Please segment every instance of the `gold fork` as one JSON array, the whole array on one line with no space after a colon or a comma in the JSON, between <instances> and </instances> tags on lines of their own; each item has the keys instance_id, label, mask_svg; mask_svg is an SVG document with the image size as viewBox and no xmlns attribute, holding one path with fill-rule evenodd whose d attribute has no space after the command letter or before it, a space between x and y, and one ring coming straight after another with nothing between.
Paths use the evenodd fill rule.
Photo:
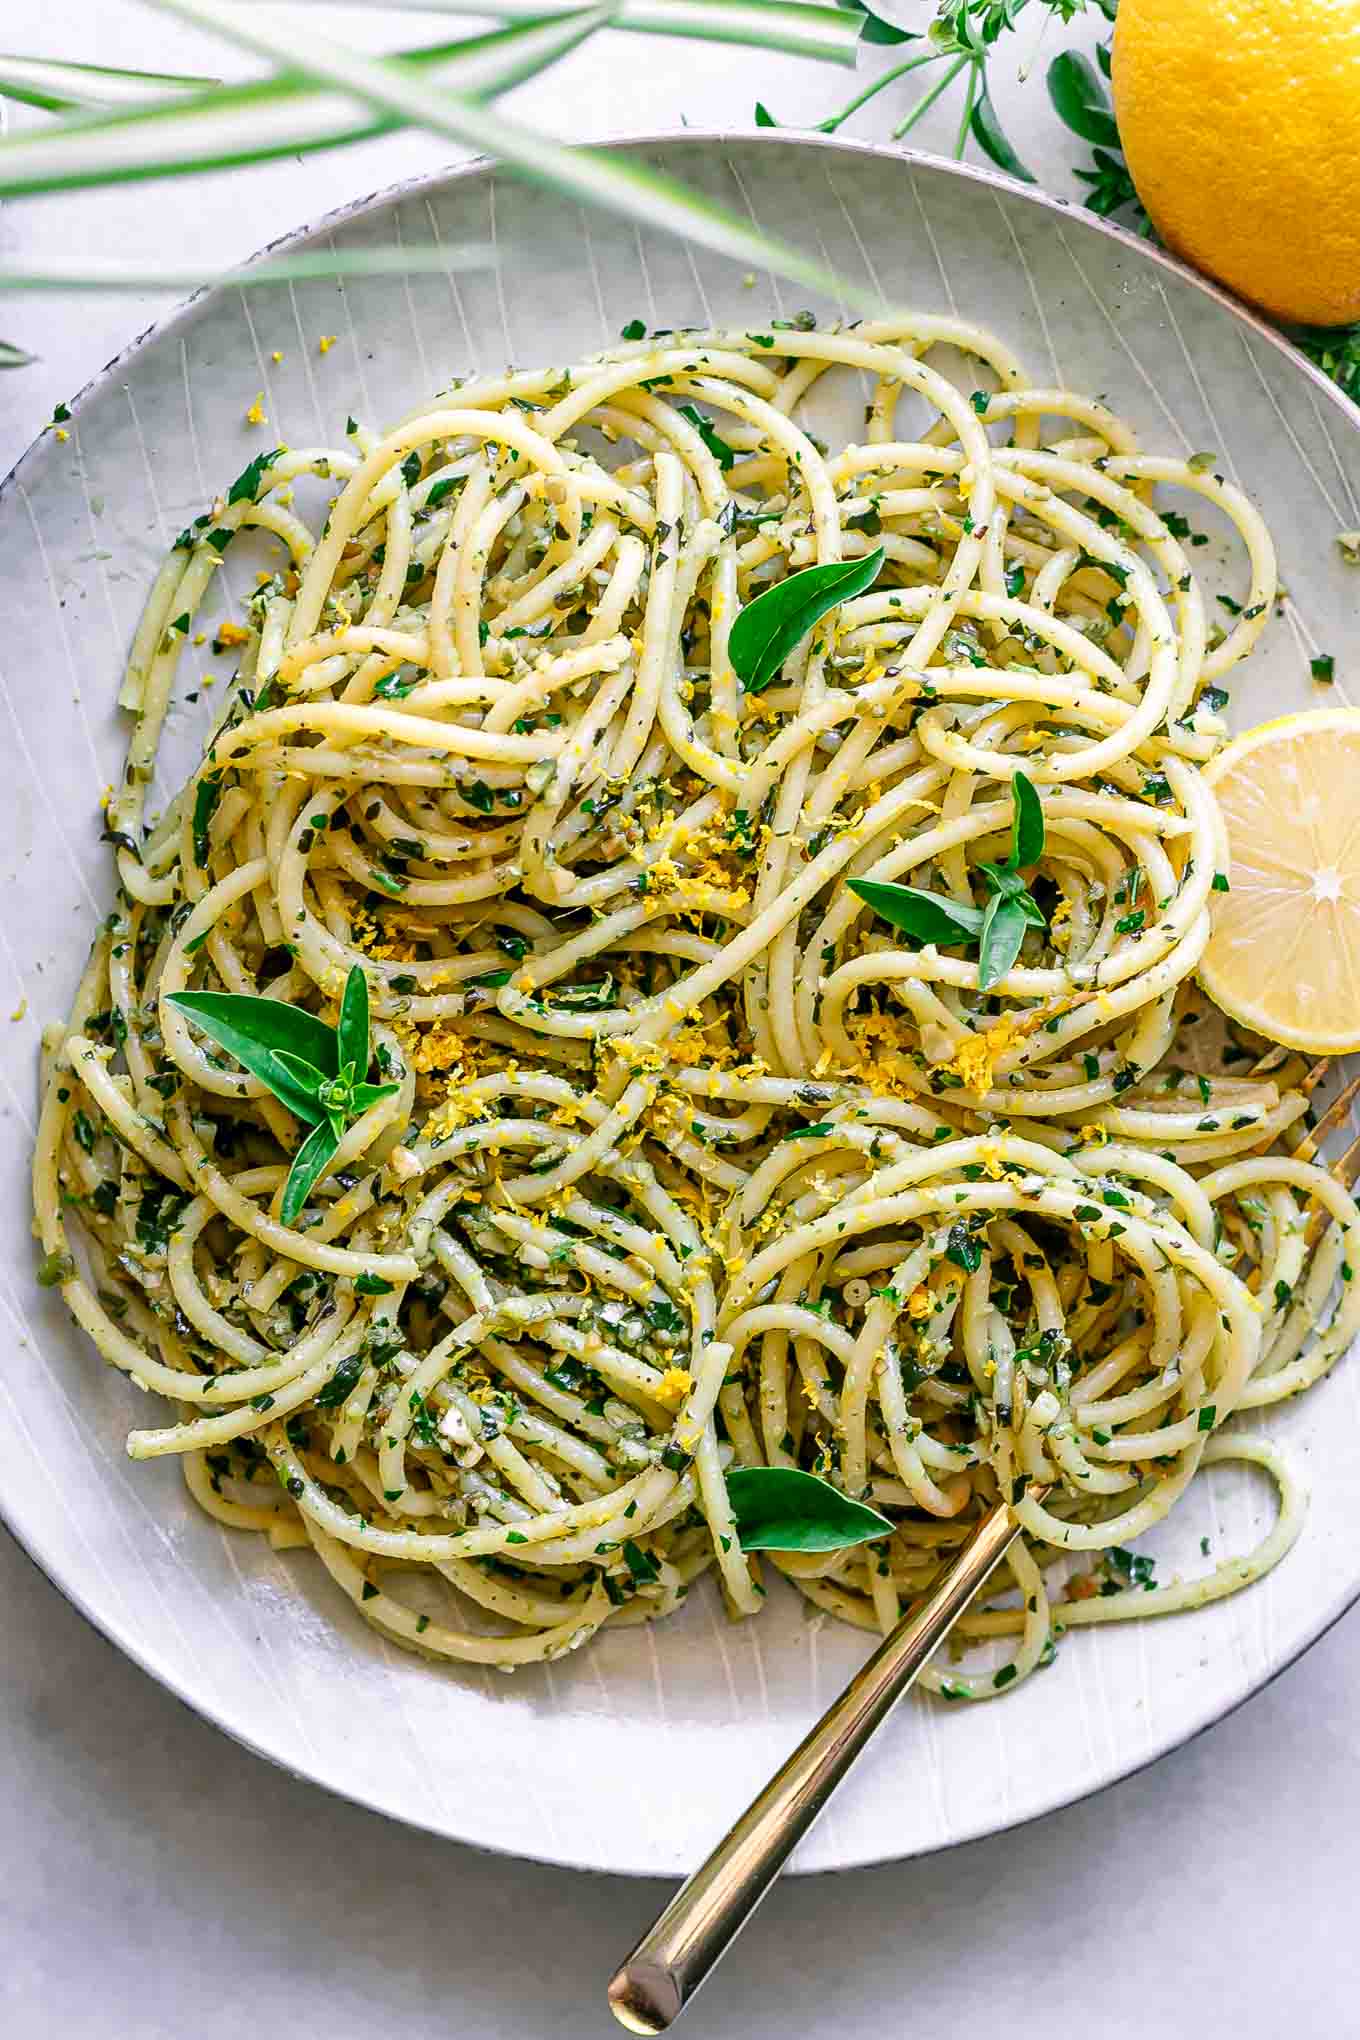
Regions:
<instances>
[{"instance_id":1,"label":"gold fork","mask_svg":"<svg viewBox=\"0 0 1360 2040\"><path fill-rule=\"evenodd\" d=\"M675 2021L767 1893L787 1860L875 1732L905 1693L1009 1548L1020 1529L1008 1503L1002 1501L985 1516L925 1600L906 1613L805 1738L634 1947L609 1983L608 2003L621 2024L635 2034L660 2035ZM1314 1160L1324 1140L1341 1127L1360 1092L1360 1071L1346 1083L1294 1150L1292 1159ZM1349 1188L1360 1174L1359 1134L1329 1171ZM1294 1087L1311 1098L1332 1068L1330 1058L1309 1067ZM1295 1059L1286 1050L1271 1050L1250 1074L1272 1074ZM1310 1223L1306 1244L1315 1246L1327 1220L1319 1211ZM1031 1489L1034 1500L1047 1491Z\"/></svg>"}]
</instances>

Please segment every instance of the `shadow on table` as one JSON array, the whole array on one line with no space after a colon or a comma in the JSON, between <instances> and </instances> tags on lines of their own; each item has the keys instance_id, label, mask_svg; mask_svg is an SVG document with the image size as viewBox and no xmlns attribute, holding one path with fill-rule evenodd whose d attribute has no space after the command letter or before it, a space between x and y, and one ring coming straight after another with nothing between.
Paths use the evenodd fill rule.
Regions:
<instances>
[{"instance_id":1,"label":"shadow on table","mask_svg":"<svg viewBox=\"0 0 1360 2040\"><path fill-rule=\"evenodd\" d=\"M9 1756L0 1763L0 2023L9 2040L236 2040L251 2032L391 2040L579 2040L616 2032L602 2005L606 1977L670 1886L561 1871L490 1856L399 1827L281 1774L199 1720L95 1634L0 1532L0 1597L6 1610L3 1730ZM834 2033L841 2040L964 2028L1047 2034L1099 2008L1101 2040L1178 2040L1195 2022L1243 2040L1326 2024L1343 1988L1346 1890L1354 1883L1360 1744L1350 1702L1360 1670L1360 1622L1353 1617L1233 1719L1137 1778L1025 1829L905 1866L785 1882L679 2029L687 2034L775 2040ZM997 1760L1004 1761L1006 1713L997 1707Z\"/></svg>"}]
</instances>

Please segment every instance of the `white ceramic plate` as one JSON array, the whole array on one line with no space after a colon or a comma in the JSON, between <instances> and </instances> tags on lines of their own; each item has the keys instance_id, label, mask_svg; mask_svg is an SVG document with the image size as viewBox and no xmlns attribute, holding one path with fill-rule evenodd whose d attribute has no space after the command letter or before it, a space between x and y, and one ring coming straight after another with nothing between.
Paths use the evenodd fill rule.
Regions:
<instances>
[{"instance_id":1,"label":"white ceramic plate","mask_svg":"<svg viewBox=\"0 0 1360 2040\"><path fill-rule=\"evenodd\" d=\"M204 295L136 346L74 403L69 440L43 437L0 495L5 913L0 938L0 1072L10 1126L1 1200L0 1289L9 1330L0 1377L0 1507L52 1580L113 1640L206 1717L291 1770L407 1821L487 1847L616 1872L677 1873L697 1861L844 1681L866 1642L779 1593L759 1622L729 1628L706 1592L665 1626L612 1633L574 1659L512 1677L438 1670L386 1648L336 1594L309 1553L281 1557L202 1518L167 1460L134 1468L123 1456L124 1431L149 1417L135 1388L106 1368L34 1282L26 1178L40 1025L65 1011L95 920L111 899L97 800L122 763L116 676L144 594L169 540L263 443L243 417L261 388L275 441L338 443L347 413L384 424L460 372L577 358L641 315L649 324L752 323L805 301L726 262L648 238L479 167L377 199L297 238L302 243L497 239L500 271ZM1293 606L1271 629L1234 706L1240 724L1308 701L1307 649L1334 650L1343 689L1354 644L1360 573L1341 564L1335 534L1360 524L1360 415L1263 327L1141 243L988 174L836 141L688 136L642 145L648 157L878 286L893 303L958 312L1000 329L1040 378L1107 395L1155 448L1214 451L1268 512ZM798 1868L847 1867L924 1852L1042 1813L1128 1773L1221 1716L1308 1644L1360 1593L1360 1370L1351 1365L1269 1422L1304 1466L1315 1496L1303 1542L1266 1584L1203 1613L1067 1638L1053 1668L998 1703L966 1709L908 1702L799 1854ZM1198 1482L1161 1547L1163 1572L1251 1543L1267 1508L1254 1477L1228 1471ZM250 563L232 553L222 580L239 597Z\"/></svg>"}]
</instances>

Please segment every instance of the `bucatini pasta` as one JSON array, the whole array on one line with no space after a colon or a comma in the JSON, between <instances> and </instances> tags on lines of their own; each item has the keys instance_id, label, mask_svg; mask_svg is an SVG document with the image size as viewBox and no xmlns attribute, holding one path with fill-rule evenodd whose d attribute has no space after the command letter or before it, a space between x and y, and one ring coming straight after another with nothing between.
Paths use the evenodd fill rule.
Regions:
<instances>
[{"instance_id":1,"label":"bucatini pasta","mask_svg":"<svg viewBox=\"0 0 1360 2040\"><path fill-rule=\"evenodd\" d=\"M1103 403L1029 382L1002 342L951 319L910 318L822 331L805 317L764 331L655 334L580 364L465 382L384 435L263 455L181 538L152 589L120 698L133 719L126 774L109 807L120 886L65 1026L50 1029L34 1183L43 1270L105 1358L178 1407L175 1422L132 1432L133 1457L179 1454L192 1493L222 1524L313 1548L338 1586L385 1636L435 1655L508 1667L555 1657L609 1624L665 1615L710 1570L734 1614L755 1614L772 1564L817 1605L868 1629L891 1625L1000 1494L1026 1532L962 1635L1013 1638L1010 1658L930 1669L923 1683L959 1698L1000 1692L1044 1660L1056 1628L1194 1607L1257 1578L1298 1534L1303 1500L1278 1449L1226 1422L1316 1381L1360 1326L1357 1207L1318 1165L1287 1158L1303 1132L1302 1063L1218 1028L1193 986L1214 892L1231 884L1218 808L1199 771L1225 738L1223 679L1260 636L1277 587L1267 528L1210 460L1150 457ZM282 1200L306 1125L170 1001L183 993L261 994L334 1027L357 965L371 1011L374 1100L337 1118L328 1160L290 1223ZM228 544L254 526L287 555L220 640L241 647L238 681L195 776L154 818L144 812L182 648ZM1207 1464L1251 1459L1275 1479L1280 1510L1263 1544L1187 1583L1151 1587L1127 1552ZM726 1480L731 1466L804 1469L887 1516L892 1532L843 1550L747 1553ZM872 584L822 614L757 685L732 654L740 616L806 569L863 560ZM1226 633L1210 624L1187 517L1207 502L1234 527L1246 562ZM824 376L859 377L867 397L862 441L829 452L798 419ZM959 937L915 940L865 896L943 900ZM1009 900L1013 954L967 931ZM1040 822L1022 866L1018 774ZM294 498L320 482L331 496L318 529Z\"/></svg>"}]
</instances>

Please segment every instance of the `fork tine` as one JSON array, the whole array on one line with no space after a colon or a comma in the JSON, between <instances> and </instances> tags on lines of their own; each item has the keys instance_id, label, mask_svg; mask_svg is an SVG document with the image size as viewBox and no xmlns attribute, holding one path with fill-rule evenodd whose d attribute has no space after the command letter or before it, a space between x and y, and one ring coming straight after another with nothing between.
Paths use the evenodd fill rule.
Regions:
<instances>
[{"instance_id":1,"label":"fork tine","mask_svg":"<svg viewBox=\"0 0 1360 2040\"><path fill-rule=\"evenodd\" d=\"M1292 1152L1292 1160L1310 1161L1319 1156L1321 1142L1344 1124L1360 1092L1360 1073L1356 1074L1341 1090ZM1356 1135L1339 1159L1328 1165L1330 1173L1347 1188L1352 1187L1360 1173L1360 1135ZM1317 1247L1331 1219L1325 1209L1314 1208L1305 1235L1305 1250L1310 1253ZM1312 1065L1296 1087L1310 1097L1332 1067L1332 1059L1324 1057ZM1257 1075L1270 1060L1267 1055L1251 1072Z\"/></svg>"},{"instance_id":2,"label":"fork tine","mask_svg":"<svg viewBox=\"0 0 1360 2040\"><path fill-rule=\"evenodd\" d=\"M1305 1096L1311 1096L1313 1092L1323 1080L1332 1065L1332 1059L1323 1057L1311 1066L1297 1086Z\"/></svg>"},{"instance_id":3,"label":"fork tine","mask_svg":"<svg viewBox=\"0 0 1360 2040\"><path fill-rule=\"evenodd\" d=\"M1309 1098L1323 1081L1332 1066L1332 1059L1327 1057L1320 1058L1310 1066L1305 1065L1302 1074L1289 1081L1285 1075L1291 1065L1304 1060L1297 1052L1279 1045L1272 1045L1252 1066L1248 1073L1250 1077L1274 1077L1281 1081L1284 1088L1296 1089Z\"/></svg>"},{"instance_id":4,"label":"fork tine","mask_svg":"<svg viewBox=\"0 0 1360 2040\"><path fill-rule=\"evenodd\" d=\"M1309 1160L1316 1155L1323 1140L1345 1123L1353 1102L1360 1093L1360 1073L1357 1073L1330 1104L1307 1135L1294 1151L1294 1159Z\"/></svg>"},{"instance_id":5,"label":"fork tine","mask_svg":"<svg viewBox=\"0 0 1360 2040\"><path fill-rule=\"evenodd\" d=\"M1279 1044L1270 1044L1254 1063L1247 1074L1252 1077L1275 1076L1296 1062L1303 1066L1304 1074L1294 1079L1290 1087L1311 1091L1323 1079L1332 1060L1324 1056L1309 1066L1302 1052Z\"/></svg>"},{"instance_id":6,"label":"fork tine","mask_svg":"<svg viewBox=\"0 0 1360 2040\"><path fill-rule=\"evenodd\" d=\"M1351 1188L1360 1174L1360 1135L1357 1135L1340 1157L1330 1165L1329 1173L1346 1188ZM1331 1220L1330 1214L1324 1209L1314 1209L1305 1234L1305 1252L1311 1252L1317 1247Z\"/></svg>"},{"instance_id":7,"label":"fork tine","mask_svg":"<svg viewBox=\"0 0 1360 2040\"><path fill-rule=\"evenodd\" d=\"M1331 1167L1330 1173L1347 1188L1352 1187L1360 1173L1360 1135L1357 1136Z\"/></svg>"}]
</instances>

